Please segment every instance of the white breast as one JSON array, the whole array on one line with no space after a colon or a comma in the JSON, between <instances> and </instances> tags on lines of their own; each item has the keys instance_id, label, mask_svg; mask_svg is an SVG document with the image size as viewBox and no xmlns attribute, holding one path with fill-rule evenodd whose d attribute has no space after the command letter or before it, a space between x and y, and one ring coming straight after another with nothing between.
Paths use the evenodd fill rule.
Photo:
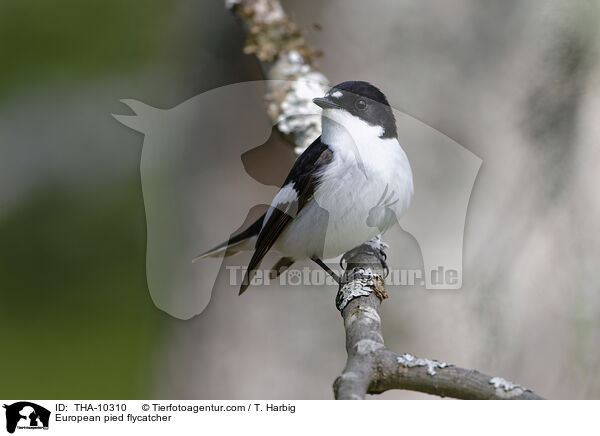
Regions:
<instances>
[{"instance_id":1,"label":"white breast","mask_svg":"<svg viewBox=\"0 0 600 436\"><path fill-rule=\"evenodd\" d=\"M321 183L314 195L314 201L308 203L280 236L273 248L288 256L299 259L315 256L325 258L335 257L379 234L385 232L408 207L413 193L412 172L406 155L397 140L379 138L383 128L370 125L344 111L336 109L326 109L323 113L323 130L322 141L334 150L332 162L321 173Z\"/></svg>"}]
</instances>

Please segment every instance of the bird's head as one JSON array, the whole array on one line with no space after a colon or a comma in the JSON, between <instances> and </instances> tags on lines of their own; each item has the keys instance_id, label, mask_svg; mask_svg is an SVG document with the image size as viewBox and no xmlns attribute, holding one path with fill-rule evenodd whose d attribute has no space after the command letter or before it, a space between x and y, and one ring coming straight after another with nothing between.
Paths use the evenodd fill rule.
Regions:
<instances>
[{"instance_id":1,"label":"bird's head","mask_svg":"<svg viewBox=\"0 0 600 436\"><path fill-rule=\"evenodd\" d=\"M397 138L397 133L394 115L385 95L376 86L364 81L346 81L334 86L321 98L316 98L312 101L323 109L323 117L348 127L351 124L363 124L375 128L379 137L384 138Z\"/></svg>"}]
</instances>

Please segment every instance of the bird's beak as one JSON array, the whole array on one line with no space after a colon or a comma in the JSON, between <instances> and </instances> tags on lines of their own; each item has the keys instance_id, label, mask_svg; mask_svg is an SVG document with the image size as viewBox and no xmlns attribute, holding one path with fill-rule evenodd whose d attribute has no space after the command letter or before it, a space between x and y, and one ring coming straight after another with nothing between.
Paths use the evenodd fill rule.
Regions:
<instances>
[{"instance_id":1,"label":"bird's beak","mask_svg":"<svg viewBox=\"0 0 600 436\"><path fill-rule=\"evenodd\" d=\"M314 98L313 101L315 104L324 109L329 108L341 108L341 106L337 103L327 98Z\"/></svg>"}]
</instances>

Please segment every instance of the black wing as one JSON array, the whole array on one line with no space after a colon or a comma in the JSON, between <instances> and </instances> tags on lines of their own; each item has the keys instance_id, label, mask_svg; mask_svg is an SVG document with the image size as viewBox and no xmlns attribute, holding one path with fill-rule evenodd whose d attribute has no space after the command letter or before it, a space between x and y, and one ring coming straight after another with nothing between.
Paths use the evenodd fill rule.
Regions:
<instances>
[{"instance_id":1,"label":"black wing","mask_svg":"<svg viewBox=\"0 0 600 436\"><path fill-rule=\"evenodd\" d=\"M240 295L246 290L263 258L285 228L312 197L319 181L318 174L322 168L330 163L333 157L333 151L326 145L321 142L320 136L304 151L296 161L285 181L282 188L290 187L296 195L288 201L280 203L271 208L269 218L262 228L258 236L254 253L251 259L244 279L240 288Z\"/></svg>"}]
</instances>

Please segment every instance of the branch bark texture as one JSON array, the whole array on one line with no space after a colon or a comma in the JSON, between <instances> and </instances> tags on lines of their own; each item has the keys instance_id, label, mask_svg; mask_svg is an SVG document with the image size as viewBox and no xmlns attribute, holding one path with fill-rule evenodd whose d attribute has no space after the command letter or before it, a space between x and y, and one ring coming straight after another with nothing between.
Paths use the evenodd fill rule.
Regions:
<instances>
[{"instance_id":1,"label":"branch bark texture","mask_svg":"<svg viewBox=\"0 0 600 436\"><path fill-rule=\"evenodd\" d=\"M322 96L329 88L327 77L315 69L314 60L322 54L318 51L313 49L306 43L299 28L284 11L278 0L227 0L226 4L243 24L247 31L247 36L244 52L255 55L261 64L264 75L267 80L265 98L267 105L267 113L273 122L295 147L295 151L298 155L320 135L321 127L321 119L319 110L312 102L313 98Z\"/></svg>"},{"instance_id":2,"label":"branch bark texture","mask_svg":"<svg viewBox=\"0 0 600 436\"><path fill-rule=\"evenodd\" d=\"M346 348L348 356L345 368L340 376L334 382L335 399L364 399L366 394L377 394L392 389L403 389L422 392L443 397L463 399L543 399L532 391L521 386L507 381L500 377L493 377L471 369L463 369L447 363L434 360L419 358L407 353L400 355L387 349L384 343L379 308L381 303L387 296L383 279L383 269L371 242L360 246L347 253L344 257L347 263L345 275L351 278L339 291L336 301L343 317L346 334Z\"/></svg>"}]
</instances>

